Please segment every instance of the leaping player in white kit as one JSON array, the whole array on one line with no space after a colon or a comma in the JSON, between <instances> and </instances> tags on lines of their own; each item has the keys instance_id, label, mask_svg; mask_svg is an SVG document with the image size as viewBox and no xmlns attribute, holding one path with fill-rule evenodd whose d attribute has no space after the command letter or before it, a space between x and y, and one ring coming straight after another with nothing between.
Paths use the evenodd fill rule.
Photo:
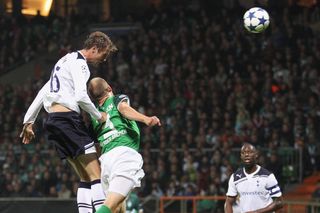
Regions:
<instances>
[{"instance_id":1,"label":"leaping player in white kit","mask_svg":"<svg viewBox=\"0 0 320 213\"><path fill-rule=\"evenodd\" d=\"M117 49L108 36L101 32L92 32L84 43L83 49L63 56L55 65L52 71L50 79L41 89L26 113L23 122L24 126L20 136L23 138L23 143L28 144L35 136L32 128L38 114L43 105L48 114L48 118L45 124L48 133L48 137L53 143L61 159L67 159L80 178L80 181L77 193L77 200L79 213L92 213L93 206L97 210L103 203L105 197L100 180L100 168L94 144L94 140L90 135L80 114L80 108L87 112L101 123L106 122L106 114L97 110L87 94L87 82L90 76L90 71L87 63L98 64L106 60L111 53L117 50Z\"/></svg>"}]
</instances>

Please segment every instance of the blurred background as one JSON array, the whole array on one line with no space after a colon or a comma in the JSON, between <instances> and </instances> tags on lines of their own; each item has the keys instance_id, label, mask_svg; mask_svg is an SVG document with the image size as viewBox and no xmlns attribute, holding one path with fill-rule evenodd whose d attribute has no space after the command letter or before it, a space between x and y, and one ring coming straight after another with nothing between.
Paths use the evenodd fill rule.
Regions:
<instances>
[{"instance_id":1,"label":"blurred background","mask_svg":"<svg viewBox=\"0 0 320 213\"><path fill-rule=\"evenodd\" d=\"M23 146L19 138L24 114L39 90L48 79L55 62L68 52L80 49L88 33L98 30L110 35L119 50L108 62L98 67L91 67L92 77L100 76L108 80L115 92L129 95L132 105L141 112L158 115L164 127L151 129L140 124L142 135L141 150L144 160L145 177L142 186L136 193L140 200L140 207L142 212L223 212L223 205L229 177L240 164L239 149L244 142L250 142L260 149L259 164L273 172L281 185L286 205L282 212L319 212L320 182L320 80L320 3L316 0L219 0L61 0L0 0L0 212L76 212L76 201L77 177L66 163L57 158L54 148L48 142L42 125L48 114L42 109L36 123L36 138L33 144ZM271 24L263 34L251 34L243 28L243 15L246 10L258 5L269 12ZM173 201L177 196L186 200Z\"/></svg>"}]
</instances>

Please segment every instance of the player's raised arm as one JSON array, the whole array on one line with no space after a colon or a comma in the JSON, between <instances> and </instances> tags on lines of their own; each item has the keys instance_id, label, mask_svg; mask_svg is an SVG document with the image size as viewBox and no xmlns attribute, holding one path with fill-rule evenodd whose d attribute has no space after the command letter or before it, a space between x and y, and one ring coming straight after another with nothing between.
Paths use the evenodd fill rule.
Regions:
<instances>
[{"instance_id":1,"label":"player's raised arm","mask_svg":"<svg viewBox=\"0 0 320 213\"><path fill-rule=\"evenodd\" d=\"M159 119L155 116L147 116L137 111L129 105L126 101L123 101L119 103L118 107L119 111L124 117L128 119L133 120L144 123L148 126L153 126L158 125L156 126L161 126L161 123Z\"/></svg>"}]
</instances>

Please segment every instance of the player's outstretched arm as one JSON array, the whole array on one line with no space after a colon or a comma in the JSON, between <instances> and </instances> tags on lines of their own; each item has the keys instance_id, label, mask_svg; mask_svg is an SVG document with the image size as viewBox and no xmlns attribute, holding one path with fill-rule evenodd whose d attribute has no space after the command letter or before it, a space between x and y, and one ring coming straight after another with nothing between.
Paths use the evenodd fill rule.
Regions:
<instances>
[{"instance_id":1,"label":"player's outstretched arm","mask_svg":"<svg viewBox=\"0 0 320 213\"><path fill-rule=\"evenodd\" d=\"M224 207L225 213L233 213L233 208L232 208L234 201L235 203L236 197L227 196Z\"/></svg>"},{"instance_id":2,"label":"player's outstretched arm","mask_svg":"<svg viewBox=\"0 0 320 213\"><path fill-rule=\"evenodd\" d=\"M35 135L32 128L33 124L31 123L25 123L22 130L20 134L20 138L22 138L22 143L25 144L29 144L32 139L34 139Z\"/></svg>"},{"instance_id":3,"label":"player's outstretched arm","mask_svg":"<svg viewBox=\"0 0 320 213\"><path fill-rule=\"evenodd\" d=\"M129 104L124 101L122 101L118 106L119 111L124 117L128 119L133 120L144 123L148 126L153 126L158 125L156 126L161 126L161 124L160 120L156 116L152 116L150 117L143 114L130 107Z\"/></svg>"}]
</instances>

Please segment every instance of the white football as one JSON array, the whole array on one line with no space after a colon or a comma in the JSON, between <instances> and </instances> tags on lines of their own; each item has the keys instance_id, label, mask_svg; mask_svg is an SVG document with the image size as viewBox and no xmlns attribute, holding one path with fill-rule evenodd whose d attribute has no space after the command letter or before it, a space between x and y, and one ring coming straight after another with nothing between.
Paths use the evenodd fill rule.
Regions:
<instances>
[{"instance_id":1,"label":"white football","mask_svg":"<svg viewBox=\"0 0 320 213\"><path fill-rule=\"evenodd\" d=\"M259 7L254 7L246 11L243 17L244 22L244 26L249 32L254 33L260 33L264 31L269 25L270 23L270 19L269 15L267 11Z\"/></svg>"}]
</instances>

